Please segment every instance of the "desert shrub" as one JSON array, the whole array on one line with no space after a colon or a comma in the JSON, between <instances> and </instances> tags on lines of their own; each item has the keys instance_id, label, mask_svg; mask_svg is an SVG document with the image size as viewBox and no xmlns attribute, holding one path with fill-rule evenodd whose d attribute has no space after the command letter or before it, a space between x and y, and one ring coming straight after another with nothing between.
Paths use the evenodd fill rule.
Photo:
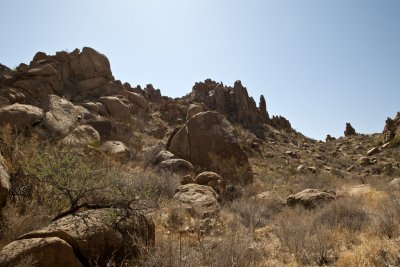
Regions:
<instances>
[{"instance_id":1,"label":"desert shrub","mask_svg":"<svg viewBox=\"0 0 400 267\"><path fill-rule=\"evenodd\" d=\"M332 225L319 222L320 220L320 211L316 210L307 210L301 207L294 208L287 208L275 218L275 233L280 240L283 249L291 254L293 254L299 263L307 265L311 264L326 265L334 263L338 258L342 244L344 241L338 228Z\"/></svg>"},{"instance_id":2,"label":"desert shrub","mask_svg":"<svg viewBox=\"0 0 400 267\"><path fill-rule=\"evenodd\" d=\"M340 267L355 266L377 266L381 267L388 266L400 266L400 252L398 242L388 239L382 239L372 236L367 236L360 245L350 250L344 251L338 260L336 265Z\"/></svg>"},{"instance_id":3,"label":"desert shrub","mask_svg":"<svg viewBox=\"0 0 400 267\"><path fill-rule=\"evenodd\" d=\"M187 233L180 232L179 234L170 234L166 235L161 233L156 237L156 245L153 250L149 250L147 256L138 264L141 266L260 266L262 255L260 250L251 246L252 239L247 236L243 236L236 232L230 233L219 238L215 237L197 237Z\"/></svg>"},{"instance_id":4,"label":"desert shrub","mask_svg":"<svg viewBox=\"0 0 400 267\"><path fill-rule=\"evenodd\" d=\"M349 199L341 199L331 203L318 213L315 218L313 224L317 226L318 225L325 225L331 228L337 228L346 230L354 232L360 232L363 228L370 220L368 213L362 208L361 204L353 200Z\"/></svg>"},{"instance_id":5,"label":"desert shrub","mask_svg":"<svg viewBox=\"0 0 400 267\"><path fill-rule=\"evenodd\" d=\"M265 226L272 220L275 215L282 211L284 205L281 200L277 198L261 199L242 198L235 201L228 205L228 209L234 213L239 215L242 223L248 228L252 229Z\"/></svg>"},{"instance_id":6,"label":"desert shrub","mask_svg":"<svg viewBox=\"0 0 400 267\"><path fill-rule=\"evenodd\" d=\"M111 181L111 174L110 167L103 162L97 160L94 156L90 156L84 153L81 149L74 147L55 144L42 143L33 151L29 151L22 160L22 167L25 175L37 181L35 192L35 196L38 203L46 206L51 210L58 212L67 208L73 209L84 203L93 202L104 202L106 198L105 192L110 189Z\"/></svg>"},{"instance_id":7,"label":"desert shrub","mask_svg":"<svg viewBox=\"0 0 400 267\"><path fill-rule=\"evenodd\" d=\"M374 220L371 226L372 232L378 236L385 238L390 238L388 239L396 238L400 236L400 228L399 224L400 218L400 203L397 196L392 196L379 204L379 210L374 215Z\"/></svg>"}]
</instances>

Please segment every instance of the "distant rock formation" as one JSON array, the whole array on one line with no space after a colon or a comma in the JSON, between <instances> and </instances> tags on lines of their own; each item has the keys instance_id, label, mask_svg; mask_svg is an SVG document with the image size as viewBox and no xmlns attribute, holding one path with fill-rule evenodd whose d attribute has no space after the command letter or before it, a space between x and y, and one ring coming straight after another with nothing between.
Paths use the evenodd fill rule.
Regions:
<instances>
[{"instance_id":1,"label":"distant rock formation","mask_svg":"<svg viewBox=\"0 0 400 267\"><path fill-rule=\"evenodd\" d=\"M344 136L348 137L349 136L353 136L357 134L355 130L350 123L346 123L346 127L344 132Z\"/></svg>"},{"instance_id":2,"label":"distant rock formation","mask_svg":"<svg viewBox=\"0 0 400 267\"><path fill-rule=\"evenodd\" d=\"M191 100L195 102L201 103L208 109L214 110L222 114L226 115L229 121L240 123L246 128L250 130L259 137L263 137L264 132L263 129L263 124L270 120L267 111L265 98L261 95L259 108L257 108L256 103L253 98L249 96L246 88L242 84L240 80L236 81L233 88L211 80L212 79L208 79L203 82L196 83L193 87L191 95Z\"/></svg>"},{"instance_id":3,"label":"distant rock formation","mask_svg":"<svg viewBox=\"0 0 400 267\"><path fill-rule=\"evenodd\" d=\"M399 111L394 119L388 118L390 117L387 118L383 132L383 142L386 143L390 141L397 136L400 136L400 113Z\"/></svg>"},{"instance_id":4,"label":"distant rock formation","mask_svg":"<svg viewBox=\"0 0 400 267\"><path fill-rule=\"evenodd\" d=\"M282 130L288 131L292 130L291 124L290 124L289 120L281 116L273 116L270 123L271 123L272 126L277 129Z\"/></svg>"}]
</instances>

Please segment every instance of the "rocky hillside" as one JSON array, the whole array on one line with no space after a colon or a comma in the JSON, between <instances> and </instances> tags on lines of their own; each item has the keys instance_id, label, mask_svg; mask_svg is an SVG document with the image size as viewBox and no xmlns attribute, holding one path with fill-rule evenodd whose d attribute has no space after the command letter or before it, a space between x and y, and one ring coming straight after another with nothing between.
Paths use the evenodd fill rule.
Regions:
<instances>
[{"instance_id":1,"label":"rocky hillside","mask_svg":"<svg viewBox=\"0 0 400 267\"><path fill-rule=\"evenodd\" d=\"M336 139L328 135L325 142L313 140L293 130L288 120L280 116L269 116L265 99L261 94L258 106L239 80L231 87L209 79L195 84L187 96L174 99L164 96L150 84L143 89L114 79L108 58L90 47L68 53L63 51L51 56L39 51L29 64L20 64L14 71L0 64L0 179L1 232L0 239L0 266L112 266L305 266L326 265L349 266L399 266L400 210L398 199L400 191L400 112L394 119L388 118L382 133L359 135L350 123L346 124L344 136Z\"/></svg>"}]
</instances>

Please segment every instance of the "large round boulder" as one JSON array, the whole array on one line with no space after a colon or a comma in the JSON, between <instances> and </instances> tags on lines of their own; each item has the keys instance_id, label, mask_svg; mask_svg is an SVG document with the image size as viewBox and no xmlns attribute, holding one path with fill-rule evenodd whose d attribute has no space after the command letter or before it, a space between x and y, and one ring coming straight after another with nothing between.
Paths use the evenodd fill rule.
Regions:
<instances>
[{"instance_id":1,"label":"large round boulder","mask_svg":"<svg viewBox=\"0 0 400 267\"><path fill-rule=\"evenodd\" d=\"M76 214L64 217L39 230L21 236L18 240L30 240L38 238L56 237L65 241L71 246L75 254L85 266L92 266L96 263L101 266L105 266L105 262L113 257L118 262L129 256L137 256L136 253L140 253L140 246L154 246L155 238L155 227L153 221L147 217L141 214L129 212L121 209L100 209L96 210L89 210Z\"/></svg>"},{"instance_id":2,"label":"large round boulder","mask_svg":"<svg viewBox=\"0 0 400 267\"><path fill-rule=\"evenodd\" d=\"M302 191L295 194L291 195L287 198L287 205L290 206L302 205L304 207L308 209L312 209L324 204L326 204L336 199L336 195L335 194L331 192L323 191L316 189L307 189Z\"/></svg>"},{"instance_id":3,"label":"large round boulder","mask_svg":"<svg viewBox=\"0 0 400 267\"><path fill-rule=\"evenodd\" d=\"M193 172L193 165L189 162L185 160L181 159L168 159L159 163L158 168L172 173L189 174Z\"/></svg>"},{"instance_id":4,"label":"large round boulder","mask_svg":"<svg viewBox=\"0 0 400 267\"><path fill-rule=\"evenodd\" d=\"M170 138L167 149L173 153L199 167L204 170L209 170L218 173L225 178L227 183L242 184L247 184L253 181L253 176L247 156L240 146L236 138L233 127L220 113L210 111L199 113L190 118L183 127L173 133Z\"/></svg>"},{"instance_id":5,"label":"large round boulder","mask_svg":"<svg viewBox=\"0 0 400 267\"><path fill-rule=\"evenodd\" d=\"M74 253L72 246L62 239L55 237L46 237L42 238L35 238L19 240L13 242L5 246L0 252L0 266L6 267L23 266L31 266L52 267L56 266L61 267L83 267L82 263L79 260Z\"/></svg>"},{"instance_id":6,"label":"large round boulder","mask_svg":"<svg viewBox=\"0 0 400 267\"><path fill-rule=\"evenodd\" d=\"M174 199L182 204L186 211L191 215L195 217L204 218L209 218L218 215L220 210L220 206L217 200L217 195L215 191L211 187L202 185L194 184L190 184L182 185L178 187L177 192L174 197Z\"/></svg>"}]
</instances>

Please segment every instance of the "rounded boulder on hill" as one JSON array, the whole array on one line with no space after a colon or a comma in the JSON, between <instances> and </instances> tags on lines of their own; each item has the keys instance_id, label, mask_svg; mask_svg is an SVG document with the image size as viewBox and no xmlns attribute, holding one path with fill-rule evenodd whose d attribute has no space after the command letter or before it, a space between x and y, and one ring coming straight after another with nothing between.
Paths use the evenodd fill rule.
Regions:
<instances>
[{"instance_id":1,"label":"rounded boulder on hill","mask_svg":"<svg viewBox=\"0 0 400 267\"><path fill-rule=\"evenodd\" d=\"M213 171L220 174L222 177L226 177L226 182L236 184L247 184L252 182L253 176L247 156L240 146L236 138L233 127L220 113L208 111L199 113L195 115L181 128L172 134L167 144L167 149L173 153L186 160L191 162L202 169Z\"/></svg>"}]
</instances>

